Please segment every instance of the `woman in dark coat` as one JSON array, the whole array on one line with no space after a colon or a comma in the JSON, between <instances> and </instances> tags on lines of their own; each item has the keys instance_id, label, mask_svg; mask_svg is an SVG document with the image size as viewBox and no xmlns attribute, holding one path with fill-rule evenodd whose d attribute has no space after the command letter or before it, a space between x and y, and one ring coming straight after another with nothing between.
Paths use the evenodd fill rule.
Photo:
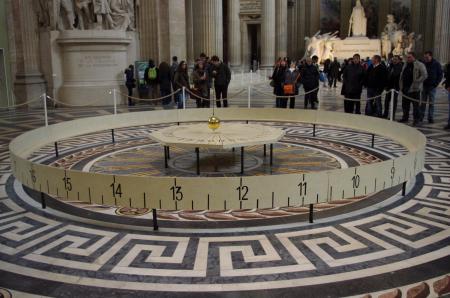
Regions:
<instances>
[{"instance_id":1,"label":"woman in dark coat","mask_svg":"<svg viewBox=\"0 0 450 298\"><path fill-rule=\"evenodd\" d=\"M302 71L300 75L301 81L303 85L305 93L304 108L307 109L309 103L312 109L316 109L315 104L318 100L317 96L318 92L319 83L320 75L318 70L316 66L312 62L312 58L306 58L306 65L302 69Z\"/></svg>"},{"instance_id":2,"label":"woman in dark coat","mask_svg":"<svg viewBox=\"0 0 450 298\"><path fill-rule=\"evenodd\" d=\"M283 90L284 92L286 88L284 87L287 85L292 85L293 87L293 93L289 94L285 92L284 93L285 96L293 95L289 98L289 108L294 110L295 106L295 96L298 95L299 91L299 84L298 84L300 77L300 73L296 66L295 62L291 62L290 67L290 68L286 70L285 75L285 77L283 85ZM281 108L287 108L287 104L288 98L286 97L285 97L281 99Z\"/></svg>"},{"instance_id":3,"label":"woman in dark coat","mask_svg":"<svg viewBox=\"0 0 450 298\"><path fill-rule=\"evenodd\" d=\"M210 107L210 104L208 92L208 78L207 73L205 69L203 61L199 61L195 66L191 76L194 85L193 92L199 97L195 98L196 100L197 108Z\"/></svg>"},{"instance_id":4,"label":"woman in dark coat","mask_svg":"<svg viewBox=\"0 0 450 298\"><path fill-rule=\"evenodd\" d=\"M167 62L161 62L159 66L159 76L158 76L160 87L160 96L165 98L162 99L162 104L164 108L167 108L171 101L171 96L167 96L171 93L171 85L170 68Z\"/></svg>"},{"instance_id":5,"label":"woman in dark coat","mask_svg":"<svg viewBox=\"0 0 450 298\"><path fill-rule=\"evenodd\" d=\"M174 85L176 89L176 90L180 90L177 92L183 92L179 89L181 89L184 87L189 90L190 89L188 73L187 72L187 64L185 61L181 61L174 76ZM178 108L181 109L183 108L183 99L181 95L178 100Z\"/></svg>"},{"instance_id":6,"label":"woman in dark coat","mask_svg":"<svg viewBox=\"0 0 450 298\"><path fill-rule=\"evenodd\" d=\"M277 65L275 68L271 77L272 81L273 81L274 93L277 97L276 98L276 107L281 107L281 102L282 98L278 96L284 96L283 88L282 85L284 81L284 78L286 70L286 61L284 60L280 60L279 65L277 61Z\"/></svg>"}]
</instances>

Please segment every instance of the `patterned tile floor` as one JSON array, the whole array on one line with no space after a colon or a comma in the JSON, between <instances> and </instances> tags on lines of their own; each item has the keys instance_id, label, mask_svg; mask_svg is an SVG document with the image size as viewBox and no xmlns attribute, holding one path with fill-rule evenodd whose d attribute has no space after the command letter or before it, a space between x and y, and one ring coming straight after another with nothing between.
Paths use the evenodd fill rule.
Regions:
<instances>
[{"instance_id":1,"label":"patterned tile floor","mask_svg":"<svg viewBox=\"0 0 450 298\"><path fill-rule=\"evenodd\" d=\"M405 296L409 290L424 281L429 285L429 297L436 297L438 292L445 287L445 276L450 273L450 132L442 130L448 111L441 105L436 114L436 125L425 124L420 128L428 137L426 164L424 171L411 182L406 197L396 193L361 209L316 220L313 224L301 221L258 227L239 228L197 229L164 228L154 233L150 226L133 225L129 222L102 221L102 217L87 217L81 209L78 213L67 213L52 207L42 210L38 202L10 174L7 147L9 141L22 132L43 124L43 118L40 110L0 112L0 284L0 294L21 297L27 294L62 297L134 296L191 297L359 297L372 292L374 297L398 289ZM50 116L51 123L83 117L111 113L109 108L52 109ZM340 100L332 99L334 90L323 92L322 109L341 110ZM357 143L362 144L361 137L351 132L341 132L347 135L345 145L352 147ZM71 145L69 140L60 150L70 150ZM439 102L446 100L446 94L439 92ZM46 155L44 147L35 158ZM269 100L261 100L261 105L269 105Z\"/></svg>"}]
</instances>

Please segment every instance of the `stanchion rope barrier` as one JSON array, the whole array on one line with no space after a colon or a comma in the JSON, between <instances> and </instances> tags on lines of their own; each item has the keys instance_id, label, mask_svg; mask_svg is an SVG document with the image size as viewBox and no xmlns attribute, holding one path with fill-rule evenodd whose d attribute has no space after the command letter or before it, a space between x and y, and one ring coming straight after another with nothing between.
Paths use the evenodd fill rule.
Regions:
<instances>
[{"instance_id":1,"label":"stanchion rope barrier","mask_svg":"<svg viewBox=\"0 0 450 298\"><path fill-rule=\"evenodd\" d=\"M236 93L226 98L216 99L210 99L199 96L194 93L190 90L189 89L185 89L187 93L191 94L193 97L193 99L199 99L207 101L230 100L232 99L248 90L244 88L245 89L242 89Z\"/></svg>"},{"instance_id":2,"label":"stanchion rope barrier","mask_svg":"<svg viewBox=\"0 0 450 298\"><path fill-rule=\"evenodd\" d=\"M27 101L23 103L18 104L6 107L0 107L1 110L5 110L12 109L23 106L28 105L30 103L35 102L41 100L43 95L42 95L37 98Z\"/></svg>"},{"instance_id":3,"label":"stanchion rope barrier","mask_svg":"<svg viewBox=\"0 0 450 298\"><path fill-rule=\"evenodd\" d=\"M159 101L166 98L171 97L176 94L176 93L181 92L182 89L179 89L165 96L157 98L148 99L138 98L139 97L130 96L121 92L117 90L115 90L116 93L121 95L125 97L140 101L149 102L155 101ZM114 90L113 90L110 92L114 92Z\"/></svg>"}]
</instances>

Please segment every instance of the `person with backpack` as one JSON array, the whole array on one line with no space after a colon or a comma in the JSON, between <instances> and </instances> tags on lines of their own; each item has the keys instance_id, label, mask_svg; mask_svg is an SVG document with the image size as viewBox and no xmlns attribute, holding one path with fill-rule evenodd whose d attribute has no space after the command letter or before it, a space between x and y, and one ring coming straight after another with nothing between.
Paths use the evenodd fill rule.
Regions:
<instances>
[{"instance_id":1,"label":"person with backpack","mask_svg":"<svg viewBox=\"0 0 450 298\"><path fill-rule=\"evenodd\" d=\"M157 94L158 74L158 69L152 59L150 59L147 67L144 72L144 79L147 85L149 90L150 98L157 98Z\"/></svg>"}]
</instances>

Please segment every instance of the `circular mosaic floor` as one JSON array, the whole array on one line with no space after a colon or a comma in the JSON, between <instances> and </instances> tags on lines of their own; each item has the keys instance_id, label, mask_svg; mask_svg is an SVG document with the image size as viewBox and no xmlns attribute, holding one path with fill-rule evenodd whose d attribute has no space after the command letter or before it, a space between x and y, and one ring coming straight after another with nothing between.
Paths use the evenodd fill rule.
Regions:
<instances>
[{"instance_id":1,"label":"circular mosaic floor","mask_svg":"<svg viewBox=\"0 0 450 298\"><path fill-rule=\"evenodd\" d=\"M74 206L89 205L81 201L68 207L70 213L50 205L43 210L34 193L27 190L10 175L7 153L0 156L1 167L0 190L0 286L7 288L4 293L20 296L24 292L47 296L66 297L105 296L124 297L133 296L246 297L330 297L361 296L370 292L373 297L398 291L404 295L413 288L429 292L429 297L448 292L450 265L450 148L448 134L437 130L423 129L429 136L425 171L409 184L406 197L396 190L371 204L346 212L336 212L311 224L304 220L282 222L273 217L273 226L221 227L219 221L210 224L209 228L160 227L160 231L152 231L151 223L134 225L136 211L99 206L107 211L93 212L93 206L82 209ZM163 153L144 136L151 126L116 131L116 144L111 144L109 131L63 141L59 145L60 157L55 159L52 145L32 154L35 161L61 167L93 171L121 171L120 159L145 160L147 166L133 168L134 174L144 175L153 170L156 175L191 175L192 153L183 151L173 152L173 163L166 173L157 166ZM277 163L272 174L288 171L310 171L325 167L343 167L379 161L404 154L404 149L391 141L379 138L372 149L370 136L351 131L337 131L320 127L313 138L310 126L290 123L270 123L284 127L287 136L276 146ZM249 172L267 173L261 148L256 148L248 157L264 161L258 167L256 161ZM289 158L293 151L316 157L316 164L310 164ZM177 221L193 222L192 218L181 219L179 212L165 210L165 214L173 215ZM234 166L231 161L220 175L232 175ZM261 214L258 210L235 210L236 213ZM14 124L14 129L29 129L29 122L22 126ZM229 209L222 213L237 218ZM112 216L118 212L129 216ZM230 159L233 152L224 152ZM140 217L145 221L147 213Z\"/></svg>"}]
</instances>

